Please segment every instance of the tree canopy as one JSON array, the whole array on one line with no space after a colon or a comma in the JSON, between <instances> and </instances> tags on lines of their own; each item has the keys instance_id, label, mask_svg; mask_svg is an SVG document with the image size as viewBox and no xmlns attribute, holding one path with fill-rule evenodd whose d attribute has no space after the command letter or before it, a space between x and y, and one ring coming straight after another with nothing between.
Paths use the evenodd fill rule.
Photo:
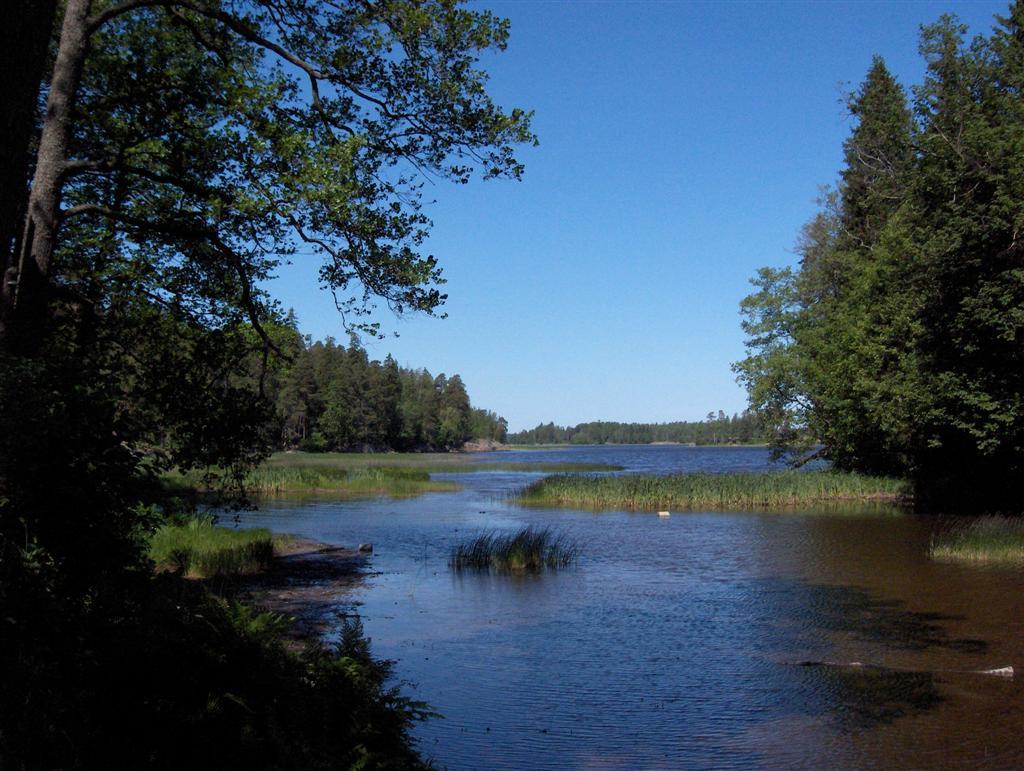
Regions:
<instances>
[{"instance_id":1,"label":"tree canopy","mask_svg":"<svg viewBox=\"0 0 1024 771\"><path fill-rule=\"evenodd\" d=\"M802 451L820 441L823 453L841 468L908 475L918 483L919 499L997 508L1016 505L1000 496L1005 480L1024 470L1024 361L1024 255L1020 239L1024 211L1024 4L1016 1L991 35L964 42L965 29L950 15L923 29L920 45L928 73L910 101L877 57L860 89L849 100L855 125L844 147L845 165L836 191L826 196L824 209L806 227L798 245L799 269L762 269L753 282L759 290L742 301L743 327L748 336L748 357L734 367L779 451Z\"/></svg>"},{"instance_id":2,"label":"tree canopy","mask_svg":"<svg viewBox=\"0 0 1024 771\"><path fill-rule=\"evenodd\" d=\"M0 704L0 765L32 757L39 766L132 765L145 750L150 763L169 764L185 747L173 741L147 749L126 742L121 761L101 755L137 725L221 724L255 756L288 755L289 729L253 728L269 713L214 709L235 678L222 671L241 661L228 636L282 680L250 701L286 711L302 688L364 674L372 709L390 704L382 673L358 658L279 666L245 619L217 618L233 630L211 640L187 694L159 677L144 694L131 684L171 661L145 662L148 637L168 635L167 655L216 614L160 588L143 554L144 534L168 513L158 479L165 470L214 466L238 475L279 443L279 400L298 397L276 380L285 367L304 366L305 348L265 287L287 260L319 260L321 281L352 331L381 335L379 310L439 314L445 298L439 261L423 248L431 224L424 210L425 183L522 175L514 147L534 141L528 112L502 109L489 97L479 56L506 46L508 22L451 0L63 0L20 0L7 10L1 49L10 86L0 91L0 402L0 604L7 625L0 641L5 687ZM359 763L404 741L408 714L347 734ZM338 410L327 419L339 446L350 440L353 428L378 436L398 429L391 417ZM452 442L465 427L466 391L457 386L436 419ZM358 404L365 382L340 376L330 382L340 405ZM396 368L386 362L374 387L394 399ZM320 762L332 753L309 744L303 748ZM140 652L115 640L141 640ZM124 681L108 678L121 665Z\"/></svg>"}]
</instances>

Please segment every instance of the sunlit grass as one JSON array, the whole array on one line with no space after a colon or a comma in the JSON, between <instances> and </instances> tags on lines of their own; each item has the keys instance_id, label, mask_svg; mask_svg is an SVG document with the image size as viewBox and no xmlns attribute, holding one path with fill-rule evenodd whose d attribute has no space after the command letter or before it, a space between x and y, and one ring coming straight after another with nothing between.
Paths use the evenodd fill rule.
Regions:
<instances>
[{"instance_id":1,"label":"sunlit grass","mask_svg":"<svg viewBox=\"0 0 1024 771\"><path fill-rule=\"evenodd\" d=\"M412 496L428 492L450 492L460 489L456 483L443 480L431 480L429 471L423 469L385 466L346 467L338 465L308 463L283 465L271 462L260 466L246 474L242 481L243 490L250 495L265 496L305 493L333 493L349 496L386 495L396 497ZM198 489L217 487L217 476L209 480L198 472L169 476L168 483L175 487L192 487Z\"/></svg>"},{"instance_id":2,"label":"sunlit grass","mask_svg":"<svg viewBox=\"0 0 1024 771\"><path fill-rule=\"evenodd\" d=\"M274 454L264 466L272 468L313 467L319 468L354 469L375 467L414 469L431 473L459 473L499 471L540 472L544 473L618 471L623 469L621 465L594 463L528 462L482 460L459 453L315 453L289 452Z\"/></svg>"},{"instance_id":3,"label":"sunlit grass","mask_svg":"<svg viewBox=\"0 0 1024 771\"><path fill-rule=\"evenodd\" d=\"M1007 563L1024 563L1024 519L1004 516L985 516L957 526L934 538L930 548L930 554L933 558L974 562Z\"/></svg>"},{"instance_id":4,"label":"sunlit grass","mask_svg":"<svg viewBox=\"0 0 1024 771\"><path fill-rule=\"evenodd\" d=\"M517 502L530 505L593 508L620 508L633 510L748 509L785 508L799 505L849 501L896 501L909 494L909 485L902 480L830 471L784 471L759 473L709 474L703 473L662 476L640 475L605 476L567 475L549 476L529 486L515 498Z\"/></svg>"},{"instance_id":5,"label":"sunlit grass","mask_svg":"<svg viewBox=\"0 0 1024 771\"><path fill-rule=\"evenodd\" d=\"M274 538L267 529L228 529L215 526L211 517L198 517L180 525L163 525L150 538L149 555L159 570L172 570L188 577L209 578L257 573L270 567L274 556Z\"/></svg>"},{"instance_id":6,"label":"sunlit grass","mask_svg":"<svg viewBox=\"0 0 1024 771\"><path fill-rule=\"evenodd\" d=\"M511 534L484 533L457 545L452 550L449 565L456 570L472 569L481 570L492 569L501 570L539 570L545 567L555 568L569 566L576 561L578 554L577 546L563 536L553 534L549 529L528 527Z\"/></svg>"}]
</instances>

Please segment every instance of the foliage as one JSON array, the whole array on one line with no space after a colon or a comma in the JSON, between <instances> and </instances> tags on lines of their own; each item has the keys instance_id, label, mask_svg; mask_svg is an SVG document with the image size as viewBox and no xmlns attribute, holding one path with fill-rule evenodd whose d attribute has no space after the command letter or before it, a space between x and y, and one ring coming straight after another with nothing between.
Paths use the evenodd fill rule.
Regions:
<instances>
[{"instance_id":1,"label":"foliage","mask_svg":"<svg viewBox=\"0 0 1024 771\"><path fill-rule=\"evenodd\" d=\"M350 327L378 334L370 313L376 301L398 312L436 313L444 300L439 262L421 249L430 224L421 211L420 189L426 178L520 177L512 145L532 141L528 114L495 106L477 59L507 42L507 22L447 0L375 3L260 0L249 4L212 0L75 0L35 3L18 0L10 11L25 34L10 44L39 53L16 72L17 88L0 90L0 104L20 139L0 152L0 402L0 663L0 766L312 766L413 764L407 721L418 714L382 687L387 668L369 659L356 637L338 654L319 650L297 659L257 631L262 623L167 576L152 578L146 538L157 526L163 473L217 468L238 481L274 447L275 404L267 398L275 374L301 347L265 287L283 261L313 256ZM342 435L351 416L338 413L333 427Z\"/></svg>"},{"instance_id":2,"label":"foliage","mask_svg":"<svg viewBox=\"0 0 1024 771\"><path fill-rule=\"evenodd\" d=\"M621 508L637 510L742 509L777 508L846 501L898 501L908 493L908 486L902 480L831 471L787 471L782 472L717 474L696 473L660 476L642 475L554 475L535 482L517 496L517 502L541 506L565 506L589 508Z\"/></svg>"},{"instance_id":3,"label":"foliage","mask_svg":"<svg viewBox=\"0 0 1024 771\"><path fill-rule=\"evenodd\" d=\"M0 745L3 757L31 767L251 767L256 768L419 767L407 733L413 720L425 717L422 706L401 697L388 685L390 664L372 658L358 623L347 626L337 647L313 646L299 653L286 649L279 634L288 621L209 594L201 585L166 574L155 578L141 575L120 589L119 607L132 609L112 625L94 613L87 624L65 627L53 618L51 632L74 632L74 650L62 638L42 637L36 656L59 656L46 667L32 666L34 656L25 656L5 676L5 689L30 696L2 715L5 730Z\"/></svg>"},{"instance_id":4,"label":"foliage","mask_svg":"<svg viewBox=\"0 0 1024 771\"><path fill-rule=\"evenodd\" d=\"M479 570L494 569L499 571L516 570L538 571L546 567L551 568L568 567L577 561L579 549L576 545L562 536L553 534L548 528L535 528L531 526L509 534L484 533L454 546L448 563L454 570L474 569Z\"/></svg>"},{"instance_id":5,"label":"foliage","mask_svg":"<svg viewBox=\"0 0 1024 771\"><path fill-rule=\"evenodd\" d=\"M275 414L268 427L279 447L319 451L354 449L402 450L456 449L472 438L504 441L507 422L492 412L472 407L465 387L459 375L433 377L427 370L401 368L389 354L383 362L371 361L355 338L347 348L330 340L311 343L300 338L293 319L280 329L291 338L291 361L278 363L263 382L267 396L275 405ZM253 359L253 381L263 363Z\"/></svg>"},{"instance_id":6,"label":"foliage","mask_svg":"<svg viewBox=\"0 0 1024 771\"><path fill-rule=\"evenodd\" d=\"M540 424L536 428L511 434L507 438L508 444L646 444L658 442L706 445L711 444L743 444L760 441L758 419L753 413L745 412L741 415L726 416L720 409L717 413L709 413L706 420L689 422L682 421L657 424L625 423L605 421L583 423L570 427L557 426L552 423Z\"/></svg>"},{"instance_id":7,"label":"foliage","mask_svg":"<svg viewBox=\"0 0 1024 771\"><path fill-rule=\"evenodd\" d=\"M923 30L921 49L927 64L926 80L914 90L912 107L880 59L875 60L862 87L849 99L855 126L844 147L845 164L837 190L825 196L823 211L807 226L798 245L799 269L761 270L753 283L759 289L741 304L749 356L734 367L777 450L800 453L821 441L824 453L838 468L911 477L921 504L1001 508L1009 506L1003 481L1024 471L1024 332L1021 230L1024 220L1024 4L1016 2L991 36L964 43L962 27L950 16Z\"/></svg>"}]
</instances>

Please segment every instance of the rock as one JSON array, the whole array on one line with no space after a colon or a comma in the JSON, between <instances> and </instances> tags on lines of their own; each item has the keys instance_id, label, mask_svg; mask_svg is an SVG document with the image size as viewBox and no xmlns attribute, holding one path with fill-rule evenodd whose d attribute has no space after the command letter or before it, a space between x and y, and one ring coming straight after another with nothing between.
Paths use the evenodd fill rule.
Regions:
<instances>
[{"instance_id":1,"label":"rock","mask_svg":"<svg viewBox=\"0 0 1024 771\"><path fill-rule=\"evenodd\" d=\"M373 545L370 543L360 543L357 550L361 553L373 553Z\"/></svg>"},{"instance_id":2,"label":"rock","mask_svg":"<svg viewBox=\"0 0 1024 771\"><path fill-rule=\"evenodd\" d=\"M489 452L507 450L511 449L508 446L491 439L477 439L465 442L460 451L469 453L478 452Z\"/></svg>"}]
</instances>

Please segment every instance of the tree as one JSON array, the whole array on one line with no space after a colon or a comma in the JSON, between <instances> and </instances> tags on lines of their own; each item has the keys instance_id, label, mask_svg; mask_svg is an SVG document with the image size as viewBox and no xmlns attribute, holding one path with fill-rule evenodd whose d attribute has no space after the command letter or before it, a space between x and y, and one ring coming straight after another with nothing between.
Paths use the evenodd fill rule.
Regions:
<instances>
[{"instance_id":1,"label":"tree","mask_svg":"<svg viewBox=\"0 0 1024 771\"><path fill-rule=\"evenodd\" d=\"M439 395L440 402L438 434L438 445L449 448L459 447L470 438L470 403L467 391L459 375L455 374L450 378L443 380ZM439 381L445 376L441 375Z\"/></svg>"},{"instance_id":2,"label":"tree","mask_svg":"<svg viewBox=\"0 0 1024 771\"><path fill-rule=\"evenodd\" d=\"M1019 236L1024 218L1024 99L1024 3L1016 2L991 36L964 43L965 28L950 16L923 30L921 49L927 63L926 81L914 91L914 114L909 117L903 93L877 58L850 106L858 122L844 147L846 162L838 191L826 198L826 208L804 231L799 272L763 270L755 282L762 290L743 301L749 356L735 368L765 426L783 450L820 440L825 455L841 468L910 476L916 483L919 500L986 508L1016 507L1000 481L1024 471L1024 362L1022 358L1024 287Z\"/></svg>"},{"instance_id":3,"label":"tree","mask_svg":"<svg viewBox=\"0 0 1024 771\"><path fill-rule=\"evenodd\" d=\"M1024 471L1024 374L1024 313L1024 251L1019 240L1024 216L1024 159L1022 91L1024 84L1024 4L1016 2L989 40L977 39L968 46L962 42L963 29L951 16L926 29L921 43L929 71L917 95L917 109L922 127L920 171L913 192L918 215L915 239L922 246L917 281L923 289L920 315L922 332L916 345L930 406L919 426L918 472L937 497L946 497L967 485L988 497L1005 488L1004 480Z\"/></svg>"},{"instance_id":4,"label":"tree","mask_svg":"<svg viewBox=\"0 0 1024 771\"><path fill-rule=\"evenodd\" d=\"M5 688L0 703L0 766L29 757L55 767L98 764L102 737L131 732L136 722L162 726L159 710L175 701L162 691L132 703L123 684L108 682L114 642L124 629L196 629L188 603L157 600L142 537L161 515L160 475L170 468L220 467L237 479L274 444L272 399L295 406L301 416L290 429L301 437L324 409L323 370L334 366L322 345L293 387L285 388L276 369L296 343L285 317L262 287L284 260L312 253L322 258L321 276L351 328L378 333L370 314L376 301L398 312L436 313L444 300L439 263L420 249L430 224L420 208L423 180L521 175L512 146L532 139L527 113L501 111L489 98L477 57L506 43L507 22L447 0L374 3L301 0L72 0L17 3L4 30L3 54L19 64L5 69L0 157L0 404L0 606L6 629L0 640ZM170 766L174 749L167 756L146 754L147 761Z\"/></svg>"},{"instance_id":5,"label":"tree","mask_svg":"<svg viewBox=\"0 0 1024 771\"><path fill-rule=\"evenodd\" d=\"M28 203L21 253L5 284L2 337L20 328L26 345L38 339L37 318L55 284L80 289L52 269L61 230L75 217L111 227L126 246L172 254L208 279L226 281L258 329L262 302L253 284L300 244L326 258L320 277L336 294L341 310L364 316L374 296L398 310L434 311L443 300L436 260L416 253L430 223L420 210L417 172L467 181L478 164L485 176L520 175L511 144L531 140L527 115L517 109L506 115L494 106L483 89L484 74L472 66L478 51L505 46L508 25L486 13L465 12L452 2L367 5L267 0L242 7L198 0L130 0L119 4L69 0L64 11ZM178 297L186 287L173 287L165 269L152 276L160 288Z\"/></svg>"}]
</instances>

